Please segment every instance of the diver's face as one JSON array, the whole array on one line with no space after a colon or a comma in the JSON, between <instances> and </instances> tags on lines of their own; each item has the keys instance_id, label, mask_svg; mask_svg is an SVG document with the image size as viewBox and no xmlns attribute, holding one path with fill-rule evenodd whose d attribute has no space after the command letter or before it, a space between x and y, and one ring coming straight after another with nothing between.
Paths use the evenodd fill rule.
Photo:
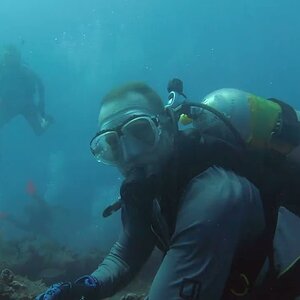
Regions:
<instances>
[{"instance_id":1,"label":"diver's face","mask_svg":"<svg viewBox=\"0 0 300 300\"><path fill-rule=\"evenodd\" d=\"M124 98L102 106L99 117L99 126L105 140L103 143L109 150L109 156L115 159L114 163L125 176L133 169L140 167L144 167L150 169L158 169L168 157L172 148L172 138L162 124L166 121L166 116L158 116L154 109L148 103L146 99L143 95L136 93L130 93Z\"/></svg>"}]
</instances>

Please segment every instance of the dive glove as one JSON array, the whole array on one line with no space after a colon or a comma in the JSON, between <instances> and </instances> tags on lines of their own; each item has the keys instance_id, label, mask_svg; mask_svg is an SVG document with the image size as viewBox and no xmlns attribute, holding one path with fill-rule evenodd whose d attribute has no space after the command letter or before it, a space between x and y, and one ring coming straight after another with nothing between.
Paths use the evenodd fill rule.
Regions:
<instances>
[{"instance_id":1,"label":"dive glove","mask_svg":"<svg viewBox=\"0 0 300 300\"><path fill-rule=\"evenodd\" d=\"M35 300L62 300L71 299L71 290L72 286L70 282L65 282L63 283L56 283L52 285L43 293L37 296Z\"/></svg>"},{"instance_id":2,"label":"dive glove","mask_svg":"<svg viewBox=\"0 0 300 300\"><path fill-rule=\"evenodd\" d=\"M72 285L70 282L56 283L51 286L43 293L37 296L35 300L78 300L84 297L84 299L89 300L95 299L99 291L100 285L98 281L95 277L89 275L85 275L77 279Z\"/></svg>"},{"instance_id":3,"label":"dive glove","mask_svg":"<svg viewBox=\"0 0 300 300\"><path fill-rule=\"evenodd\" d=\"M88 275L86 275L81 277L74 282L72 294L76 297L81 296L77 299L81 299L82 296L86 300L91 300L96 299L97 295L99 294L100 286L99 282L94 276Z\"/></svg>"}]
</instances>

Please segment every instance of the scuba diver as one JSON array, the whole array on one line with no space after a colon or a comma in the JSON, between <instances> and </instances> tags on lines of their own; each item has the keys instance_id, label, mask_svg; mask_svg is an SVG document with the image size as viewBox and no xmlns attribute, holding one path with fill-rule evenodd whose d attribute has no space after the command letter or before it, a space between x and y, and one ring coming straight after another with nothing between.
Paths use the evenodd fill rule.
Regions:
<instances>
[{"instance_id":1,"label":"scuba diver","mask_svg":"<svg viewBox=\"0 0 300 300\"><path fill-rule=\"evenodd\" d=\"M261 114L261 101L272 101L258 98L250 105L257 109L258 116L251 120L267 126L259 133L256 124L251 124L251 139L244 139L245 128L235 126L230 117L214 108L212 103L207 104L190 102L184 95L181 82L177 80L171 82L169 102L166 107L157 93L144 83L130 83L113 90L103 98L99 116L99 130L90 143L91 150L97 161L117 167L124 177L120 190L120 198L102 213L106 217L121 208L123 227L120 237L107 256L92 274L83 276L74 282L55 283L36 300L87 299L103 299L112 295L131 281L147 260L156 245L165 254L146 299L150 300L205 299L209 300L220 299L294 299L300 295L300 240L299 236L300 218L281 205L288 183L274 176L277 184L273 185L273 178L265 178L281 166L287 169L291 165L288 156L300 143L294 136L280 136L289 128L300 130L294 113L280 102L273 101L277 114ZM217 135L225 133L219 129L209 134L204 130L211 130L205 120L204 110L222 121L222 127L227 127L231 136L227 139ZM272 136L281 147L273 146L261 156L255 151L267 141L268 147ZM235 89L236 95L251 96ZM298 170L292 170L285 173L291 176ZM274 170L271 162L278 163ZM274 129L270 124L274 117ZM203 115L203 129L201 124Z\"/></svg>"},{"instance_id":2,"label":"scuba diver","mask_svg":"<svg viewBox=\"0 0 300 300\"><path fill-rule=\"evenodd\" d=\"M30 125L36 135L41 135L53 122L53 118L45 113L44 86L40 78L35 73L22 63L21 52L14 46L11 45L4 47L0 63L0 128L2 127L12 119L18 115L22 115ZM37 92L38 98L38 104L35 103L35 96Z\"/></svg>"}]
</instances>

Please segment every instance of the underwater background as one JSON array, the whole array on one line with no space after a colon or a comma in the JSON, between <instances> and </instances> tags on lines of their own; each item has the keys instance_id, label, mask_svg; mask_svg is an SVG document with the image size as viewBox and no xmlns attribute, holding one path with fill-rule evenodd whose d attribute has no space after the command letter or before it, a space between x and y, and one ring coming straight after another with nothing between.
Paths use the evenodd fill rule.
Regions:
<instances>
[{"instance_id":1,"label":"underwater background","mask_svg":"<svg viewBox=\"0 0 300 300\"><path fill-rule=\"evenodd\" d=\"M83 252L99 247L105 254L117 237L120 226L119 212L107 219L102 218L102 210L116 199L122 178L114 168L97 163L89 151L89 142L97 130L97 120L101 97L111 88L126 81L139 80L146 81L167 101L166 85L170 78L179 77L184 81L186 95L195 100L199 100L212 91L224 87L231 87L245 90L261 96L279 98L300 109L300 21L299 16L300 4L298 0L277 1L265 0L143 0L42 0L0 0L0 46L14 43L21 51L25 63L41 77L46 87L46 111L54 117L55 123L43 136L36 137L29 126L21 116L16 118L0 130L0 212L13 215L22 220L26 220L31 199L26 190L32 184L53 209L57 218L44 236L76 251ZM0 238L13 240L25 237L29 234L0 219ZM43 219L42 215L33 226L33 233Z\"/></svg>"}]
</instances>

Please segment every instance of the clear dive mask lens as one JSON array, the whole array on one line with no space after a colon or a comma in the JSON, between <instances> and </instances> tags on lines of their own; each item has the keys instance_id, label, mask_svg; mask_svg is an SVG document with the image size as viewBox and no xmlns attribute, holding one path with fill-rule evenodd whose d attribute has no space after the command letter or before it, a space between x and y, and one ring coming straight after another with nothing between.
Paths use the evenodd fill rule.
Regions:
<instances>
[{"instance_id":1,"label":"clear dive mask lens","mask_svg":"<svg viewBox=\"0 0 300 300\"><path fill-rule=\"evenodd\" d=\"M91 151L95 157L98 162L109 163L119 161L121 157L120 144L120 140L118 135L117 132L113 131L108 131L101 134L95 136L92 140L90 144Z\"/></svg>"},{"instance_id":2,"label":"clear dive mask lens","mask_svg":"<svg viewBox=\"0 0 300 300\"><path fill-rule=\"evenodd\" d=\"M146 146L152 147L156 143L157 133L158 120L156 119L154 120L148 117L139 117L132 120L127 123L122 127L122 131L125 136L129 136L135 139Z\"/></svg>"},{"instance_id":3,"label":"clear dive mask lens","mask_svg":"<svg viewBox=\"0 0 300 300\"><path fill-rule=\"evenodd\" d=\"M126 161L151 151L157 145L160 134L160 127L157 117L142 116L136 117L128 121L124 124L114 129L101 132L96 135L92 140L90 144L91 150L97 161L109 164L115 164L121 161Z\"/></svg>"}]
</instances>

